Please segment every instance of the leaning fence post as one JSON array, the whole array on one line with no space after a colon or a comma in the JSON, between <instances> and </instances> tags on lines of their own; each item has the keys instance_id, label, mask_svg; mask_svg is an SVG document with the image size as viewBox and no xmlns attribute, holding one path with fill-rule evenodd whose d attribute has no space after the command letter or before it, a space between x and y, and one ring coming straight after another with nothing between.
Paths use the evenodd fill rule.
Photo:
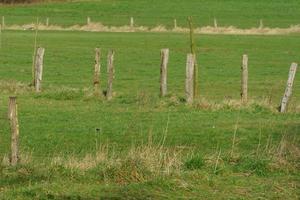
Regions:
<instances>
[{"instance_id":1,"label":"leaning fence post","mask_svg":"<svg viewBox=\"0 0 300 200\"><path fill-rule=\"evenodd\" d=\"M245 53L242 58L241 76L241 100L243 103L247 103L248 99L248 57Z\"/></svg>"},{"instance_id":2,"label":"leaning fence post","mask_svg":"<svg viewBox=\"0 0 300 200\"><path fill-rule=\"evenodd\" d=\"M40 47L37 50L36 54L35 63L35 86L36 92L40 92L41 90L42 77L43 67L43 61L45 49Z\"/></svg>"},{"instance_id":3,"label":"leaning fence post","mask_svg":"<svg viewBox=\"0 0 300 200\"><path fill-rule=\"evenodd\" d=\"M19 142L19 128L17 112L17 108L16 97L9 97L9 104L8 113L10 122L11 134L11 149L10 160L10 164L13 166L17 165L19 160L19 146L18 148Z\"/></svg>"},{"instance_id":4,"label":"leaning fence post","mask_svg":"<svg viewBox=\"0 0 300 200\"><path fill-rule=\"evenodd\" d=\"M287 108L288 101L290 97L292 94L292 90L295 77L297 69L297 63L292 63L290 69L287 84L285 92L281 102L280 109L280 111L281 113L286 112Z\"/></svg>"},{"instance_id":5,"label":"leaning fence post","mask_svg":"<svg viewBox=\"0 0 300 200\"><path fill-rule=\"evenodd\" d=\"M95 57L94 74L94 86L95 94L98 94L100 89L100 75L101 67L100 60L101 52L99 48L96 48L95 51Z\"/></svg>"},{"instance_id":6,"label":"leaning fence post","mask_svg":"<svg viewBox=\"0 0 300 200\"><path fill-rule=\"evenodd\" d=\"M161 97L165 96L167 93L167 68L169 57L169 49L162 49L161 52L161 58L160 75L160 93Z\"/></svg>"},{"instance_id":7,"label":"leaning fence post","mask_svg":"<svg viewBox=\"0 0 300 200\"><path fill-rule=\"evenodd\" d=\"M189 54L187 55L186 68L186 75L185 88L186 98L187 104L191 104L193 103L194 95L194 72L195 62L195 58L194 54Z\"/></svg>"},{"instance_id":8,"label":"leaning fence post","mask_svg":"<svg viewBox=\"0 0 300 200\"><path fill-rule=\"evenodd\" d=\"M113 90L112 85L113 87L114 74L115 70L114 69L114 52L112 49L110 52L109 50L107 63L108 67L108 82L106 94L107 100L111 100L113 96Z\"/></svg>"}]
</instances>

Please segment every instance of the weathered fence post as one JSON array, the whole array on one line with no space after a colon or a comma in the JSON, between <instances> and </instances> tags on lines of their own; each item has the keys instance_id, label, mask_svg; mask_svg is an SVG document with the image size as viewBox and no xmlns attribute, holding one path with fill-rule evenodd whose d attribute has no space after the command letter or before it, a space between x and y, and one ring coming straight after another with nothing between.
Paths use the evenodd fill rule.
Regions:
<instances>
[{"instance_id":1,"label":"weathered fence post","mask_svg":"<svg viewBox=\"0 0 300 200\"><path fill-rule=\"evenodd\" d=\"M194 76L193 80L194 84L193 89L194 90L193 93L194 98L198 97L198 68L196 58L196 47L194 37L194 29L192 19L192 17L189 17L188 19L190 31L190 38L191 48L191 52L194 56L194 60L193 62L195 66L194 67Z\"/></svg>"},{"instance_id":2,"label":"weathered fence post","mask_svg":"<svg viewBox=\"0 0 300 200\"><path fill-rule=\"evenodd\" d=\"M90 25L91 21L90 17L87 17L87 25Z\"/></svg>"},{"instance_id":3,"label":"weathered fence post","mask_svg":"<svg viewBox=\"0 0 300 200\"><path fill-rule=\"evenodd\" d=\"M17 112L17 108L16 97L9 97L9 101L8 116L10 121L11 135L11 149L10 160L10 164L13 166L17 165L19 160L19 146L18 148L19 142L19 128Z\"/></svg>"},{"instance_id":4,"label":"weathered fence post","mask_svg":"<svg viewBox=\"0 0 300 200\"><path fill-rule=\"evenodd\" d=\"M178 20L174 19L174 29L177 29L177 21Z\"/></svg>"},{"instance_id":5,"label":"weathered fence post","mask_svg":"<svg viewBox=\"0 0 300 200\"><path fill-rule=\"evenodd\" d=\"M95 94L99 94L100 88L100 77L101 67L100 60L101 52L99 48L96 48L95 51L95 57L94 74L94 86Z\"/></svg>"},{"instance_id":6,"label":"weathered fence post","mask_svg":"<svg viewBox=\"0 0 300 200\"><path fill-rule=\"evenodd\" d=\"M49 24L49 18L47 16L46 21L46 25L48 28Z\"/></svg>"},{"instance_id":7,"label":"weathered fence post","mask_svg":"<svg viewBox=\"0 0 300 200\"><path fill-rule=\"evenodd\" d=\"M263 29L264 25L263 24L263 20L261 18L259 24L259 29Z\"/></svg>"},{"instance_id":8,"label":"weathered fence post","mask_svg":"<svg viewBox=\"0 0 300 200\"><path fill-rule=\"evenodd\" d=\"M134 26L134 18L132 16L130 19L130 27L133 28Z\"/></svg>"},{"instance_id":9,"label":"weathered fence post","mask_svg":"<svg viewBox=\"0 0 300 200\"><path fill-rule=\"evenodd\" d=\"M5 18L6 17L2 16L2 30L6 29L5 28Z\"/></svg>"},{"instance_id":10,"label":"weathered fence post","mask_svg":"<svg viewBox=\"0 0 300 200\"><path fill-rule=\"evenodd\" d=\"M37 50L36 54L35 63L35 86L36 92L40 92L41 90L42 77L43 67L43 61L45 49L40 47Z\"/></svg>"},{"instance_id":11,"label":"weathered fence post","mask_svg":"<svg viewBox=\"0 0 300 200\"><path fill-rule=\"evenodd\" d=\"M195 58L194 54L189 54L187 55L186 68L186 73L185 88L186 98L187 104L191 104L193 103L194 95L194 72L195 62Z\"/></svg>"},{"instance_id":12,"label":"weathered fence post","mask_svg":"<svg viewBox=\"0 0 300 200\"><path fill-rule=\"evenodd\" d=\"M241 76L241 99L242 103L247 103L248 99L248 57L245 53L242 58Z\"/></svg>"},{"instance_id":13,"label":"weathered fence post","mask_svg":"<svg viewBox=\"0 0 300 200\"><path fill-rule=\"evenodd\" d=\"M108 82L106 94L107 100L111 100L113 96L113 90L112 85L113 87L114 74L115 70L114 69L114 51L112 50L110 50L108 54L108 58L107 62L108 68Z\"/></svg>"},{"instance_id":14,"label":"weathered fence post","mask_svg":"<svg viewBox=\"0 0 300 200\"><path fill-rule=\"evenodd\" d=\"M214 28L218 28L217 20L218 19L214 18Z\"/></svg>"},{"instance_id":15,"label":"weathered fence post","mask_svg":"<svg viewBox=\"0 0 300 200\"><path fill-rule=\"evenodd\" d=\"M160 75L160 93L161 97L164 97L167 93L167 68L169 57L169 49L162 49L161 52L161 58Z\"/></svg>"},{"instance_id":16,"label":"weathered fence post","mask_svg":"<svg viewBox=\"0 0 300 200\"><path fill-rule=\"evenodd\" d=\"M292 63L290 69L287 84L285 92L281 102L280 108L280 112L286 112L287 108L287 106L289 99L292 94L292 90L295 77L297 69L297 63Z\"/></svg>"}]
</instances>

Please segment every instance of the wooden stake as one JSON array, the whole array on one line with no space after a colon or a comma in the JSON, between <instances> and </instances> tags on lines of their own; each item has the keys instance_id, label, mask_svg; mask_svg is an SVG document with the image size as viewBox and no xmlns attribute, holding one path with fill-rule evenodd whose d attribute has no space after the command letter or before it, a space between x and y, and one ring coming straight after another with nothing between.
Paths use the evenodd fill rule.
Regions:
<instances>
[{"instance_id":1,"label":"wooden stake","mask_svg":"<svg viewBox=\"0 0 300 200\"><path fill-rule=\"evenodd\" d=\"M113 65L114 59L114 51L112 50L110 51L109 51L108 55L108 59L107 63L108 67L108 82L106 94L107 100L111 100L113 96L113 87L112 89L113 83L115 70L114 69L114 63Z\"/></svg>"},{"instance_id":2,"label":"wooden stake","mask_svg":"<svg viewBox=\"0 0 300 200\"><path fill-rule=\"evenodd\" d=\"M241 100L243 103L247 103L248 99L248 57L247 55L243 55L242 61L241 74Z\"/></svg>"},{"instance_id":3,"label":"wooden stake","mask_svg":"<svg viewBox=\"0 0 300 200\"><path fill-rule=\"evenodd\" d=\"M42 77L43 67L43 61L45 49L40 47L37 50L35 61L35 86L36 92L40 92L41 90Z\"/></svg>"},{"instance_id":4,"label":"wooden stake","mask_svg":"<svg viewBox=\"0 0 300 200\"><path fill-rule=\"evenodd\" d=\"M259 29L263 29L264 25L263 24L263 20L262 19L260 20Z\"/></svg>"},{"instance_id":5,"label":"wooden stake","mask_svg":"<svg viewBox=\"0 0 300 200\"><path fill-rule=\"evenodd\" d=\"M90 25L91 21L90 17L87 17L87 25Z\"/></svg>"},{"instance_id":6,"label":"wooden stake","mask_svg":"<svg viewBox=\"0 0 300 200\"><path fill-rule=\"evenodd\" d=\"M174 19L174 29L177 29L177 21L178 20Z\"/></svg>"},{"instance_id":7,"label":"wooden stake","mask_svg":"<svg viewBox=\"0 0 300 200\"><path fill-rule=\"evenodd\" d=\"M132 16L130 19L130 27L133 28L134 26L134 18Z\"/></svg>"},{"instance_id":8,"label":"wooden stake","mask_svg":"<svg viewBox=\"0 0 300 200\"><path fill-rule=\"evenodd\" d=\"M101 67L100 60L101 52L99 48L96 48L95 51L95 57L94 74L94 86L95 94L99 94L100 88L100 77Z\"/></svg>"},{"instance_id":9,"label":"wooden stake","mask_svg":"<svg viewBox=\"0 0 300 200\"><path fill-rule=\"evenodd\" d=\"M35 32L34 43L34 47L32 61L32 81L31 85L34 86L35 86L35 76L36 78L35 71L35 66L36 60L35 60L36 58L37 44L38 29L39 27L39 20L38 17L35 25Z\"/></svg>"},{"instance_id":10,"label":"wooden stake","mask_svg":"<svg viewBox=\"0 0 300 200\"><path fill-rule=\"evenodd\" d=\"M290 69L287 84L285 92L281 102L280 109L280 111L281 113L286 112L289 99L292 94L292 90L295 77L297 69L297 63L292 63Z\"/></svg>"},{"instance_id":11,"label":"wooden stake","mask_svg":"<svg viewBox=\"0 0 300 200\"><path fill-rule=\"evenodd\" d=\"M49 18L47 16L46 21L46 25L48 28L49 24Z\"/></svg>"},{"instance_id":12,"label":"wooden stake","mask_svg":"<svg viewBox=\"0 0 300 200\"><path fill-rule=\"evenodd\" d=\"M185 86L186 100L187 104L192 104L194 99L194 75L195 59L194 54L189 54L187 55L186 70L186 77Z\"/></svg>"},{"instance_id":13,"label":"wooden stake","mask_svg":"<svg viewBox=\"0 0 300 200\"><path fill-rule=\"evenodd\" d=\"M214 28L218 28L217 20L218 19L214 18Z\"/></svg>"},{"instance_id":14,"label":"wooden stake","mask_svg":"<svg viewBox=\"0 0 300 200\"><path fill-rule=\"evenodd\" d=\"M161 52L161 58L160 75L160 93L161 97L164 97L167 93L167 68L169 57L169 49L162 49Z\"/></svg>"},{"instance_id":15,"label":"wooden stake","mask_svg":"<svg viewBox=\"0 0 300 200\"><path fill-rule=\"evenodd\" d=\"M19 160L19 146L18 148L19 142L19 127L17 113L17 108L16 97L9 97L9 106L8 110L10 123L11 133L11 150L10 159L10 163L12 166L16 166L18 164Z\"/></svg>"},{"instance_id":16,"label":"wooden stake","mask_svg":"<svg viewBox=\"0 0 300 200\"><path fill-rule=\"evenodd\" d=\"M193 89L194 90L193 93L194 98L196 98L198 95L198 68L196 60L196 53L194 37L194 30L192 21L192 17L189 17L188 19L190 31L190 38L191 48L191 52L194 56L194 71L193 75L194 73L193 84L194 84Z\"/></svg>"}]
</instances>

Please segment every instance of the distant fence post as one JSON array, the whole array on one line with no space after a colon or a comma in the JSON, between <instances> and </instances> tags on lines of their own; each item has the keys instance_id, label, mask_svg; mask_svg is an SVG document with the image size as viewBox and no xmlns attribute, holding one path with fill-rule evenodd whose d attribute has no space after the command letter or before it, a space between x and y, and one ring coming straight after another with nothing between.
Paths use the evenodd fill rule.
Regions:
<instances>
[{"instance_id":1,"label":"distant fence post","mask_svg":"<svg viewBox=\"0 0 300 200\"><path fill-rule=\"evenodd\" d=\"M263 29L264 25L263 26L263 21L264 20L260 19L259 24L259 29Z\"/></svg>"},{"instance_id":2,"label":"distant fence post","mask_svg":"<svg viewBox=\"0 0 300 200\"><path fill-rule=\"evenodd\" d=\"M112 85L113 87L114 74L115 70L114 69L114 51L112 50L110 50L108 54L108 58L107 62L108 68L108 82L106 94L107 100L111 100L113 96L113 89Z\"/></svg>"},{"instance_id":3,"label":"distant fence post","mask_svg":"<svg viewBox=\"0 0 300 200\"><path fill-rule=\"evenodd\" d=\"M43 61L45 49L40 47L37 50L36 54L35 63L35 86L36 92L40 92L41 90L42 77L43 69Z\"/></svg>"},{"instance_id":4,"label":"distant fence post","mask_svg":"<svg viewBox=\"0 0 300 200\"><path fill-rule=\"evenodd\" d=\"M90 17L87 17L87 25L90 25L91 21Z\"/></svg>"},{"instance_id":5,"label":"distant fence post","mask_svg":"<svg viewBox=\"0 0 300 200\"><path fill-rule=\"evenodd\" d=\"M177 21L178 20L174 19L174 29L177 29Z\"/></svg>"},{"instance_id":6,"label":"distant fence post","mask_svg":"<svg viewBox=\"0 0 300 200\"><path fill-rule=\"evenodd\" d=\"M189 54L187 55L186 68L186 73L185 88L186 98L187 104L191 104L193 103L194 95L194 72L195 62L195 58L194 54Z\"/></svg>"},{"instance_id":7,"label":"distant fence post","mask_svg":"<svg viewBox=\"0 0 300 200\"><path fill-rule=\"evenodd\" d=\"M218 19L214 18L214 28L218 28L217 20Z\"/></svg>"},{"instance_id":8,"label":"distant fence post","mask_svg":"<svg viewBox=\"0 0 300 200\"><path fill-rule=\"evenodd\" d=\"M280 109L280 111L281 113L286 112L287 108L287 106L289 99L292 94L292 90L295 77L297 69L297 63L292 63L290 69L287 84L285 92L281 102Z\"/></svg>"},{"instance_id":9,"label":"distant fence post","mask_svg":"<svg viewBox=\"0 0 300 200\"><path fill-rule=\"evenodd\" d=\"M17 112L17 108L16 97L9 97L9 105L8 112L10 124L11 132L11 149L10 160L10 164L13 166L17 165L19 161L19 146L18 148L19 142L19 128Z\"/></svg>"},{"instance_id":10,"label":"distant fence post","mask_svg":"<svg viewBox=\"0 0 300 200\"><path fill-rule=\"evenodd\" d=\"M101 52L99 48L96 48L95 51L95 57L94 74L94 86L95 94L99 94L100 86L100 75L101 67L100 60Z\"/></svg>"},{"instance_id":11,"label":"distant fence post","mask_svg":"<svg viewBox=\"0 0 300 200\"><path fill-rule=\"evenodd\" d=\"M134 26L134 18L132 16L130 19L130 27L133 28Z\"/></svg>"},{"instance_id":12,"label":"distant fence post","mask_svg":"<svg viewBox=\"0 0 300 200\"><path fill-rule=\"evenodd\" d=\"M46 25L48 28L49 24L49 18L47 16L46 21Z\"/></svg>"},{"instance_id":13,"label":"distant fence post","mask_svg":"<svg viewBox=\"0 0 300 200\"><path fill-rule=\"evenodd\" d=\"M167 93L167 68L169 57L169 49L162 49L161 52L161 58L160 75L160 93L161 97L164 97Z\"/></svg>"},{"instance_id":14,"label":"distant fence post","mask_svg":"<svg viewBox=\"0 0 300 200\"><path fill-rule=\"evenodd\" d=\"M247 103L248 99L248 57L245 53L242 58L241 76L241 99L242 103Z\"/></svg>"},{"instance_id":15,"label":"distant fence post","mask_svg":"<svg viewBox=\"0 0 300 200\"><path fill-rule=\"evenodd\" d=\"M2 16L2 30L6 29L5 28L5 18L6 17Z\"/></svg>"}]
</instances>

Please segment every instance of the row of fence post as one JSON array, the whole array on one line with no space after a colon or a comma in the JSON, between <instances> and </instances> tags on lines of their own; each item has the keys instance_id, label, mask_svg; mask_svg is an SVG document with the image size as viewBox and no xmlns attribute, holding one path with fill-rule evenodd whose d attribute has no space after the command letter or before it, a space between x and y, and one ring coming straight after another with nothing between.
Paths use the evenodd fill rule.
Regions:
<instances>
[{"instance_id":1,"label":"row of fence post","mask_svg":"<svg viewBox=\"0 0 300 200\"><path fill-rule=\"evenodd\" d=\"M194 100L195 96L195 71L195 67L196 59L194 54L187 54L186 68L185 91L187 104L192 104ZM36 51L34 62L34 84L36 92L41 92L42 79L43 71L43 64L45 48L39 47ZM167 92L167 76L169 57L169 49L161 49L160 81L160 96L162 97L166 96ZM113 82L115 74L114 63L114 50L109 50L107 58L107 74L108 78L107 87L106 91L102 92L107 98L107 100L111 100L113 97ZM290 70L286 88L285 92L281 101L280 108L280 112L286 112L288 102L292 94L292 90L296 72L297 70L297 63L292 63ZM247 103L248 99L248 56L243 54L242 58L241 71L241 99L242 103ZM101 51L98 47L95 51L94 82L94 88L95 94L101 94L101 84L100 78L101 72Z\"/></svg>"},{"instance_id":2,"label":"row of fence post","mask_svg":"<svg viewBox=\"0 0 300 200\"><path fill-rule=\"evenodd\" d=\"M6 25L5 20L5 16L2 16L1 22L1 26L3 30L5 29ZM135 25L134 18L132 17L130 17L129 25L132 29ZM213 21L213 26L214 28L218 28L218 23L216 18L214 18ZM178 28L177 21L177 19L174 19L173 22L173 28L176 29ZM259 29L262 29L264 27L263 22L263 21L261 18L259 21ZM91 17L87 17L86 22L87 25L90 25L92 22ZM45 25L48 26L50 25L50 18L48 17L46 17Z\"/></svg>"},{"instance_id":3,"label":"row of fence post","mask_svg":"<svg viewBox=\"0 0 300 200\"><path fill-rule=\"evenodd\" d=\"M17 101L17 97L11 96L13 97L9 97L8 114L8 118L10 122L11 136L11 145L10 162L12 166L16 166L19 161L19 125L18 120ZM187 54L186 69L185 89L186 97L186 101L188 104L192 104L194 99L194 74L195 58L194 54ZM297 68L297 63L292 63L290 70L286 89L280 105L280 112L286 112L288 101L292 93L292 89L295 76ZM160 88L161 96L165 96L167 93L167 66L169 58L169 49L161 49L161 86ZM248 56L243 54L242 67L241 73L242 75L241 99L243 103L247 103L248 77ZM113 96L112 87L114 76L114 67L113 63L114 59L114 51L110 50L108 54L108 64L107 68L108 74L108 84L106 94L108 100L111 100ZM94 82L95 92L99 92L100 88L100 79L101 63L100 65L101 52L99 48L95 48L95 55ZM36 61L36 73L37 77L36 82L37 92L40 92L40 87L42 78L42 72L44 49L42 48L37 48L38 53L37 54L38 58Z\"/></svg>"}]
</instances>

